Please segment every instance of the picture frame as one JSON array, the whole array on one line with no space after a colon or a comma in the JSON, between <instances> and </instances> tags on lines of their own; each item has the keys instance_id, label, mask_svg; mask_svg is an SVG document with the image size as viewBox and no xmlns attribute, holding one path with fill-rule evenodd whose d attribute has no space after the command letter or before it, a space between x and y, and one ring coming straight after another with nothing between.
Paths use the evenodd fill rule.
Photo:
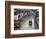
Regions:
<instances>
[{"instance_id":1,"label":"picture frame","mask_svg":"<svg viewBox=\"0 0 46 39\"><path fill-rule=\"evenodd\" d=\"M45 4L44 3L35 3L35 2L18 2L18 1L5 1L5 38L18 38L18 37L34 37L34 36L44 36L45 35ZM41 31L38 32L37 30L36 32L32 30L33 32L30 31L30 30L26 31L24 30L23 32L21 29L20 31L17 30L14 32L13 27L11 28L11 26L13 26L13 24L14 23L12 19L14 19L13 15L12 16L13 12L12 11L13 11L13 9L16 9L17 8L18 10L24 10L24 11L29 9L29 10L32 9L33 10L33 9L35 10L35 9L39 9L39 11L41 14L38 15L41 16L41 19L39 19L39 29L41 29ZM32 21L29 21L29 25L32 25ZM37 8L40 7L41 9ZM18 5L17 7L16 5ZM33 8L31 6L33 6ZM40 22L42 23L40 24ZM34 34L33 32L35 32ZM14 7L12 8L12 7ZM20 9L20 8L22 8ZM25 8L23 9L23 8ZM42 10L40 11L40 10ZM17 22L15 21L15 22ZM40 27L40 26L42 26ZM27 33L27 32L29 32ZM27 8L26 7L27 7ZM30 7L31 7L31 8ZM30 8L30 9L29 9ZM35 8L35 9L34 9ZM18 12L18 11L17 11ZM42 15L41 14L42 14ZM19 16L20 17L20 16ZM40 18L40 17L39 17ZM16 18L17 19L17 18ZM16 28L15 28L16 29ZM13 31L12 31L13 30ZM13 33L12 32L13 32ZM11 33L12 33L12 34Z\"/></svg>"}]
</instances>

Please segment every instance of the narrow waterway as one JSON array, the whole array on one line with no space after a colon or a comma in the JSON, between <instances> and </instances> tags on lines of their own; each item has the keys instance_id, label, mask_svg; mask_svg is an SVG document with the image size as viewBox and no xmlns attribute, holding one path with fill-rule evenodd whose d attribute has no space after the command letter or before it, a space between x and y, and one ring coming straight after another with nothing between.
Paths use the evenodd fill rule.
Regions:
<instances>
[{"instance_id":1,"label":"narrow waterway","mask_svg":"<svg viewBox=\"0 0 46 39\"><path fill-rule=\"evenodd\" d=\"M34 17L30 15L31 16L25 16L22 18L22 22L20 22L21 26L20 29L23 30L30 30L35 28L34 23ZM32 21L32 25L30 27L29 25L29 21Z\"/></svg>"}]
</instances>

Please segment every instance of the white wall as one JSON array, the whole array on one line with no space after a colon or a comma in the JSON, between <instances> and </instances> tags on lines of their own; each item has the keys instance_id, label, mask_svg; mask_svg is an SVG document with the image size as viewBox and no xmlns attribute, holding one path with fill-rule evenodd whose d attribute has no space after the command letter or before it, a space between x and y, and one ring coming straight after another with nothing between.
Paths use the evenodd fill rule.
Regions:
<instances>
[{"instance_id":1,"label":"white wall","mask_svg":"<svg viewBox=\"0 0 46 39\"><path fill-rule=\"evenodd\" d=\"M0 39L3 39L5 37L5 6L4 5L6 4L4 2L5 2L5 0L0 0ZM24 38L12 38L12 39L46 39L46 30L45 30L45 36L39 36L39 37L24 37ZM28 2L45 2L45 0L16 0L16 1L24 1L25 2L26 1L27 2L28 1ZM46 20L46 16L45 16L45 20ZM45 21L45 24L46 24L46 21ZM46 15L46 13L45 14ZM14 0L15 1L15 0ZM46 5L46 4L45 5ZM45 11L46 12L46 11ZM45 25L46 26L46 25ZM45 28L46 28L46 27Z\"/></svg>"}]
</instances>

